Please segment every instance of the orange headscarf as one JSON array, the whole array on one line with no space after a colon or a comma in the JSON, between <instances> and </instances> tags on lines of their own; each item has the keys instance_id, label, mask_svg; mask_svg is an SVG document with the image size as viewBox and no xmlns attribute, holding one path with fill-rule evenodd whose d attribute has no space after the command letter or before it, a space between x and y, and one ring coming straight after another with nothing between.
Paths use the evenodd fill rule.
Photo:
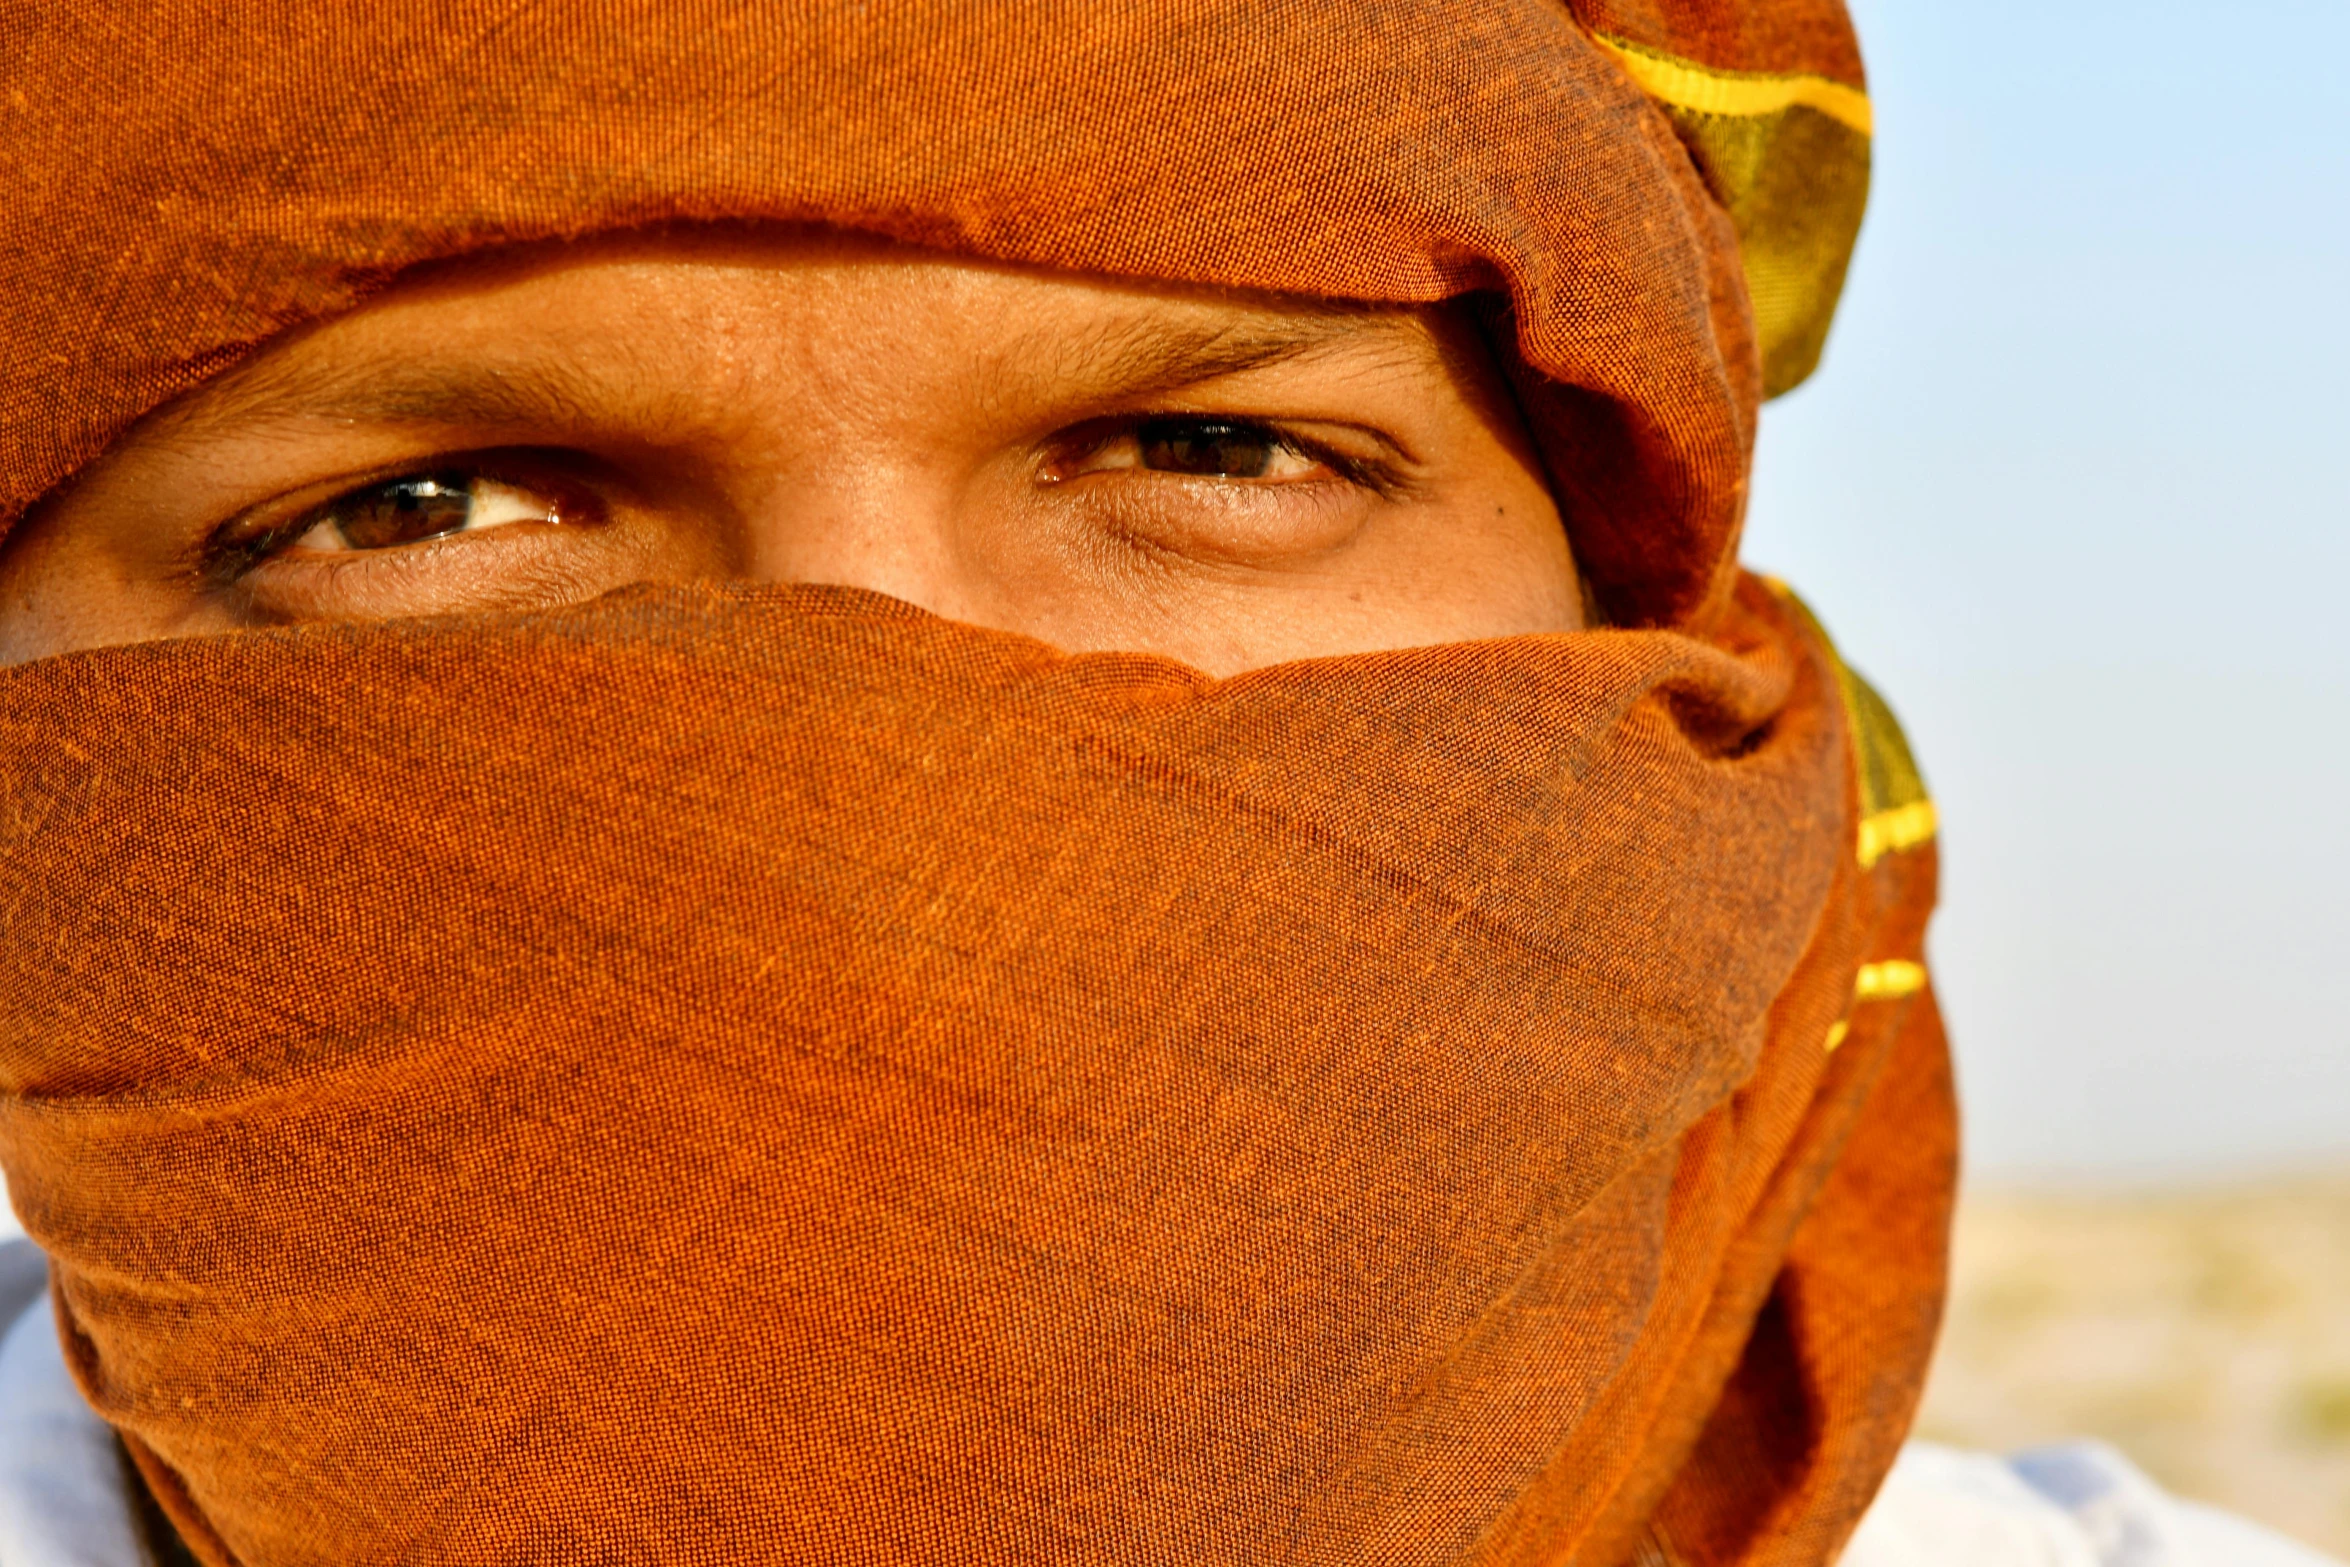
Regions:
<instances>
[{"instance_id":1,"label":"orange headscarf","mask_svg":"<svg viewBox=\"0 0 2350 1567\"><path fill-rule=\"evenodd\" d=\"M627 1561L1803 1564L1831 1561L1906 1428L1937 1315L1953 1146L1946 1060L1919 953L1932 887L1931 814L1889 720L1792 603L1732 564L1756 402L1816 359L1866 180L1866 107L1848 25L1832 0L1660 4L912 1L246 6L172 0L47 8L0 105L9 304L0 386L0 523L14 518L157 403L421 262L516 241L704 219L822 221L1013 262L1381 301L1494 290L1510 303L1515 378L1585 567L1620 630L1297 663L1218 682L1150 657L1070 656L839 588L647 588L555 613L269 632L78 654L0 674L0 1160L52 1271L68 1361L184 1537L213 1564Z\"/></svg>"}]
</instances>

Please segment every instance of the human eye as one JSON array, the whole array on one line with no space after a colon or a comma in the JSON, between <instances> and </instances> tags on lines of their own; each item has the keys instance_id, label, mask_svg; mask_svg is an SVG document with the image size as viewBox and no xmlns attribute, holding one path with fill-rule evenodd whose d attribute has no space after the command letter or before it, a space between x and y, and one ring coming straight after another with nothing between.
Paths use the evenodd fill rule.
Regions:
<instances>
[{"instance_id":1,"label":"human eye","mask_svg":"<svg viewBox=\"0 0 2350 1567\"><path fill-rule=\"evenodd\" d=\"M255 621L276 622L444 613L575 600L642 573L640 530L622 526L593 465L557 452L528 451L462 455L353 481L326 481L251 509L215 532L201 557L204 578Z\"/></svg>"},{"instance_id":2,"label":"human eye","mask_svg":"<svg viewBox=\"0 0 2350 1567\"><path fill-rule=\"evenodd\" d=\"M1185 412L1108 417L1065 429L1047 448L1041 486L1077 525L1129 549L1156 568L1182 561L1205 569L1288 569L1316 559L1354 538L1392 503L1413 493L1414 476L1396 442L1377 429L1329 418L1272 418L1237 412Z\"/></svg>"},{"instance_id":3,"label":"human eye","mask_svg":"<svg viewBox=\"0 0 2350 1567\"><path fill-rule=\"evenodd\" d=\"M480 468L452 467L394 475L353 486L314 503L264 509L263 515L227 531L213 550L216 573L238 576L269 561L305 556L335 556L405 549L509 527L575 525L599 520L598 509L576 484L560 483L545 475L500 475Z\"/></svg>"},{"instance_id":4,"label":"human eye","mask_svg":"<svg viewBox=\"0 0 2350 1567\"><path fill-rule=\"evenodd\" d=\"M557 524L563 520L561 503L552 496L476 473L451 472L402 476L347 492L299 520L302 530L283 547L325 553L393 548L524 523Z\"/></svg>"},{"instance_id":5,"label":"human eye","mask_svg":"<svg viewBox=\"0 0 2350 1567\"><path fill-rule=\"evenodd\" d=\"M1296 435L1264 422L1217 416L1154 416L1072 432L1048 467L1051 479L1069 479L1108 473L1161 474L1188 478L1272 484L1351 479L1350 464Z\"/></svg>"}]
</instances>

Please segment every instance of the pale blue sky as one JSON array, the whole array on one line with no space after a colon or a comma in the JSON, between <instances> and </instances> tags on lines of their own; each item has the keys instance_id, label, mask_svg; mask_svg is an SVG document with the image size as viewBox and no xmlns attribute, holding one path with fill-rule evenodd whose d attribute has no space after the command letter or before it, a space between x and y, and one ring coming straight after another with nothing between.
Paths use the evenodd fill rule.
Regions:
<instances>
[{"instance_id":1,"label":"pale blue sky","mask_svg":"<svg viewBox=\"0 0 2350 1567\"><path fill-rule=\"evenodd\" d=\"M1856 0L1878 114L1875 197L1839 325L1820 377L1766 414L1748 558L1793 580L1904 716L1944 811L1945 906L1932 947L1970 1104L1969 1151L1978 1172L2164 1176L2257 1171L2350 1153L2350 550L2350 2L2239 0L2234 4Z\"/></svg>"}]
</instances>

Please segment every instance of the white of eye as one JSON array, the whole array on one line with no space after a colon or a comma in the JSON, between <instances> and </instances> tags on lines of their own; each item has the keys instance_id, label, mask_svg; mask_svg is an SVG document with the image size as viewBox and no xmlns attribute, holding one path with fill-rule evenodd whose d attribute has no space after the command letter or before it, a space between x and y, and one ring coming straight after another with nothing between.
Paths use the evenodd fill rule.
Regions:
<instances>
[{"instance_id":1,"label":"white of eye","mask_svg":"<svg viewBox=\"0 0 2350 1567\"><path fill-rule=\"evenodd\" d=\"M555 521L554 508L532 492L485 477L466 474L451 480L434 477L404 477L352 492L329 504L320 520L292 542L294 548L310 552L333 553L383 549L461 533L477 532L518 523Z\"/></svg>"},{"instance_id":2,"label":"white of eye","mask_svg":"<svg viewBox=\"0 0 2350 1567\"><path fill-rule=\"evenodd\" d=\"M472 532L518 523L553 522L555 509L542 497L490 479L475 478L470 486L472 503L461 531Z\"/></svg>"}]
</instances>

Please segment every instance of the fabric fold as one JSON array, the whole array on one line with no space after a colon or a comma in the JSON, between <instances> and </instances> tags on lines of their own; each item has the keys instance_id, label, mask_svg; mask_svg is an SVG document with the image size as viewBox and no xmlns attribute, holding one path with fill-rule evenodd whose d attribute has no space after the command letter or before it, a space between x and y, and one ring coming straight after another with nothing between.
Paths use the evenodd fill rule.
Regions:
<instances>
[{"instance_id":1,"label":"fabric fold","mask_svg":"<svg viewBox=\"0 0 2350 1567\"><path fill-rule=\"evenodd\" d=\"M1847 736L1835 666L1782 601L1749 586L1728 641L1612 631L1316 661L1215 681L1150 657L1070 656L843 589L646 589L534 616L249 634L75 655L0 674L9 833L0 848L0 1151L29 1229L53 1258L71 1365L189 1536L216 1562L734 1561L1614 1561L1653 1517L1690 1532L1693 1560L1822 1560L1896 1446L1931 1324L1949 1140L1937 1036L1859 1017L1832 1056L1823 1041L1886 926L1855 856ZM1802 1515L1805 1546L1755 1554L1778 1509Z\"/></svg>"}]
</instances>

